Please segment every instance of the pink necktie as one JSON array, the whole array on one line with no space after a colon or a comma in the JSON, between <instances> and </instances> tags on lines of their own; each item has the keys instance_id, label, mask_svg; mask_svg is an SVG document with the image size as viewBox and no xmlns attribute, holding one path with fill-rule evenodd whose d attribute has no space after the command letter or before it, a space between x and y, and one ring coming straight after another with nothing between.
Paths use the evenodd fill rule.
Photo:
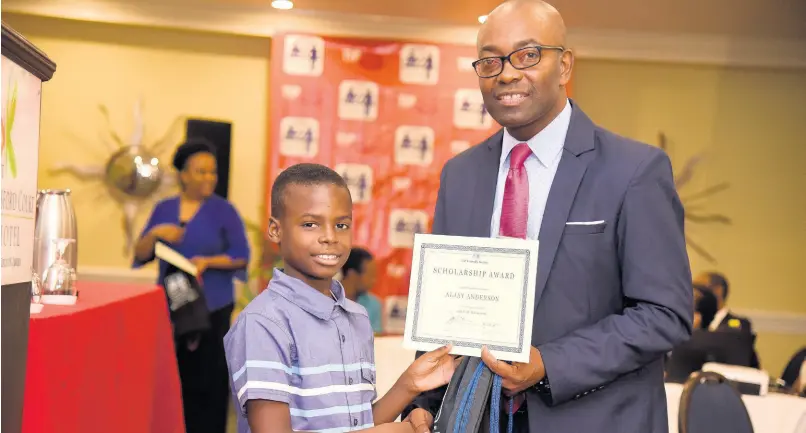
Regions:
<instances>
[{"instance_id":1,"label":"pink necktie","mask_svg":"<svg viewBox=\"0 0 806 433\"><path fill-rule=\"evenodd\" d=\"M502 205L499 234L508 237L523 238L527 237L529 191L528 176L524 165L525 161L532 152L527 143L520 143L513 148L510 154L510 164L506 179ZM513 396L512 414L519 409L525 399L525 395L521 393ZM509 413L509 399L502 399L503 410Z\"/></svg>"},{"instance_id":2,"label":"pink necktie","mask_svg":"<svg viewBox=\"0 0 806 433\"><path fill-rule=\"evenodd\" d=\"M526 143L520 143L513 148L510 154L510 164L506 179L502 205L499 234L503 236L526 239L527 235L529 188L528 177L524 163L528 156L532 154L531 150Z\"/></svg>"}]
</instances>

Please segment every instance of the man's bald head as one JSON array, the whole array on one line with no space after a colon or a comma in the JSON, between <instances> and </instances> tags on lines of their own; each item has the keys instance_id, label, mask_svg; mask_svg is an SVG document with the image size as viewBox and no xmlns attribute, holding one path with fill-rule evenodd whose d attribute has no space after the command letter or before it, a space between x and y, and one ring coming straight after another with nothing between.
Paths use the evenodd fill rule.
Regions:
<instances>
[{"instance_id":1,"label":"man's bald head","mask_svg":"<svg viewBox=\"0 0 806 433\"><path fill-rule=\"evenodd\" d=\"M526 141L541 131L565 108L567 99L565 87L570 79L573 63L573 54L566 47L566 29L562 17L554 7L541 0L507 0L492 11L478 33L477 46L479 59L486 59L476 65L485 69L480 73L479 84L485 105L492 118L507 129L510 134L518 140ZM501 71L498 75L491 76L496 70Z\"/></svg>"},{"instance_id":2,"label":"man's bald head","mask_svg":"<svg viewBox=\"0 0 806 433\"><path fill-rule=\"evenodd\" d=\"M489 13L477 36L477 48L482 49L480 43L484 33L489 27L508 26L516 22L523 21L535 26L536 31L542 35L541 43L547 45L566 46L566 28L562 17L558 10L548 3L541 0L509 0L502 3Z\"/></svg>"}]
</instances>

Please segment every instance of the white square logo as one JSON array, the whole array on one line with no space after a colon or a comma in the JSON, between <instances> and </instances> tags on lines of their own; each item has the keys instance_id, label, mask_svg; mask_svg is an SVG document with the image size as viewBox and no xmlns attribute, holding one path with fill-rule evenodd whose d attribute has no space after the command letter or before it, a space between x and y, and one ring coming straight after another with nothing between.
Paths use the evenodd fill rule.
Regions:
<instances>
[{"instance_id":1,"label":"white square logo","mask_svg":"<svg viewBox=\"0 0 806 433\"><path fill-rule=\"evenodd\" d=\"M405 209L392 209L390 213L388 233L388 242L391 247L398 248L412 248L415 233L426 233L428 226L428 215L423 210Z\"/></svg>"},{"instance_id":2,"label":"white square logo","mask_svg":"<svg viewBox=\"0 0 806 433\"><path fill-rule=\"evenodd\" d=\"M408 296L387 296L384 300L384 331L392 333L401 333L405 332L405 324L407 312L408 300ZM387 275L389 275L389 271L387 269Z\"/></svg>"},{"instance_id":3,"label":"white square logo","mask_svg":"<svg viewBox=\"0 0 806 433\"><path fill-rule=\"evenodd\" d=\"M455 94L453 119L455 127L466 129L474 129L483 130L491 128L492 124L492 120L484 105L482 95L478 89L459 89Z\"/></svg>"},{"instance_id":4,"label":"white square logo","mask_svg":"<svg viewBox=\"0 0 806 433\"><path fill-rule=\"evenodd\" d=\"M414 126L402 125L397 128L395 132L395 142L394 155L395 163L401 165L416 165L425 166L430 165L433 160L434 146L434 130L426 126Z\"/></svg>"},{"instance_id":5,"label":"white square logo","mask_svg":"<svg viewBox=\"0 0 806 433\"><path fill-rule=\"evenodd\" d=\"M439 68L440 52L438 46L428 45L404 44L400 50L399 71L401 82L411 84L423 84L432 85L437 83L439 76Z\"/></svg>"},{"instance_id":6,"label":"white square logo","mask_svg":"<svg viewBox=\"0 0 806 433\"><path fill-rule=\"evenodd\" d=\"M319 146L319 123L317 119L306 117L283 117L280 123L280 154L293 157L313 157L317 155Z\"/></svg>"},{"instance_id":7,"label":"white square logo","mask_svg":"<svg viewBox=\"0 0 806 433\"><path fill-rule=\"evenodd\" d=\"M324 62L325 48L325 44L323 39L313 36L289 35L284 38L284 47L282 63L283 72L290 75L311 76L318 76L322 75Z\"/></svg>"},{"instance_id":8,"label":"white square logo","mask_svg":"<svg viewBox=\"0 0 806 433\"><path fill-rule=\"evenodd\" d=\"M379 88L377 83L367 81L349 80L343 80L339 86L339 92L338 115L340 119L347 120L353 120L372 121L376 119L378 114L378 100Z\"/></svg>"},{"instance_id":9,"label":"white square logo","mask_svg":"<svg viewBox=\"0 0 806 433\"><path fill-rule=\"evenodd\" d=\"M353 203L366 203L370 201L372 197L373 179L373 173L372 169L369 165L349 163L337 164L334 170L341 175L347 184L350 191Z\"/></svg>"}]
</instances>

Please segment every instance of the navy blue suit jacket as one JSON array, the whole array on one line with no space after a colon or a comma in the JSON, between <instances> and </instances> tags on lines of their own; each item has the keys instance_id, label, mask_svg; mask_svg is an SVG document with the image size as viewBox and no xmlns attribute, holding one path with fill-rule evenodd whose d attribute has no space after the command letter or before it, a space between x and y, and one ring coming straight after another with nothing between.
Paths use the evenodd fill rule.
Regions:
<instances>
[{"instance_id":1,"label":"navy blue suit jacket","mask_svg":"<svg viewBox=\"0 0 806 433\"><path fill-rule=\"evenodd\" d=\"M550 190L539 236L538 270L532 344L541 352L551 389L551 399L544 399L534 390L527 391L527 406L531 433L590 432L649 433L667 432L668 426L663 373L663 355L690 337L693 317L692 282L684 235L684 212L673 182L670 158L658 148L626 139L596 126L575 104L559 167ZM488 237L501 152L503 130L448 161L442 171L432 233L449 235ZM414 405L437 413L444 388L419 395ZM604 224L572 225L566 223L600 221Z\"/></svg>"}]
</instances>

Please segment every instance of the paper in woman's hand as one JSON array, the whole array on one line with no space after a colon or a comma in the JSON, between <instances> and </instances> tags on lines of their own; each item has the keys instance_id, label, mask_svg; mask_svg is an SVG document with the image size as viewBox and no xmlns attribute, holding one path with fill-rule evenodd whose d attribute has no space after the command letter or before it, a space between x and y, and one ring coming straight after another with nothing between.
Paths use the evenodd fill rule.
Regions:
<instances>
[{"instance_id":1,"label":"paper in woman's hand","mask_svg":"<svg viewBox=\"0 0 806 433\"><path fill-rule=\"evenodd\" d=\"M160 259L195 277L198 275L198 270L194 264L187 258L178 252L161 242L157 242L155 245L155 256Z\"/></svg>"}]
</instances>

